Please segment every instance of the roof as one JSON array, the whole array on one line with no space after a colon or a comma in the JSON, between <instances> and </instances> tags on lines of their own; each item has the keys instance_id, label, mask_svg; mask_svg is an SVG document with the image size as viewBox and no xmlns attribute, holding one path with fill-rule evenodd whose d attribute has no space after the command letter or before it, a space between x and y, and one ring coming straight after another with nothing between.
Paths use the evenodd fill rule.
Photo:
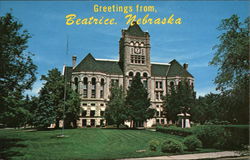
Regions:
<instances>
[{"instance_id":1,"label":"roof","mask_svg":"<svg viewBox=\"0 0 250 160\"><path fill-rule=\"evenodd\" d=\"M177 76L182 77L190 77L194 78L193 77L186 69L184 69L180 63L174 59L175 60L173 60L169 63L171 64L167 75L169 77L173 77Z\"/></svg>"},{"instance_id":2,"label":"roof","mask_svg":"<svg viewBox=\"0 0 250 160\"><path fill-rule=\"evenodd\" d=\"M152 76L161 77L166 77L167 76L168 68L169 70L169 65L157 64L151 64L151 72Z\"/></svg>"},{"instance_id":3,"label":"roof","mask_svg":"<svg viewBox=\"0 0 250 160\"><path fill-rule=\"evenodd\" d=\"M124 74L123 73L121 69L118 61L114 61L100 60L96 60L90 53L72 70L75 72L87 71L88 72L100 72L108 74L120 75Z\"/></svg>"},{"instance_id":4,"label":"roof","mask_svg":"<svg viewBox=\"0 0 250 160\"><path fill-rule=\"evenodd\" d=\"M140 27L136 22L133 22L133 24L129 26L130 27L126 30L125 31L126 33L132 36L137 36L142 37L146 35L147 33L148 32L143 32L143 31Z\"/></svg>"},{"instance_id":5,"label":"roof","mask_svg":"<svg viewBox=\"0 0 250 160\"><path fill-rule=\"evenodd\" d=\"M65 71L66 79L68 82L71 78L72 74L72 72L83 72L81 71L90 72L98 72L115 75L123 75L123 72L120 66L118 61L112 60L106 60L96 59L89 53L74 69L71 67L65 67ZM155 63L151 63L151 73L153 77L177 77L175 76L184 77L193 77L188 71L184 69L182 65L177 61L174 59L168 64Z\"/></svg>"}]
</instances>

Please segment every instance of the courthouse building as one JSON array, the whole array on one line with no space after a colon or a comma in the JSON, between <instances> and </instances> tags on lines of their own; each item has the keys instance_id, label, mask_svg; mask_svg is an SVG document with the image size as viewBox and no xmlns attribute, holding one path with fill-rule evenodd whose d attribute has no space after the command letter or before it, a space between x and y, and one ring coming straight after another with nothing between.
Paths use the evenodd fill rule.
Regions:
<instances>
[{"instance_id":1,"label":"courthouse building","mask_svg":"<svg viewBox=\"0 0 250 160\"><path fill-rule=\"evenodd\" d=\"M96 127L106 124L104 117L105 109L109 100L110 92L110 88L113 84L117 83L126 89L130 86L133 76L137 74L141 76L143 85L148 91L151 102L151 107L156 109L157 113L154 118L148 120L142 124L145 127L150 127L154 124L167 124L167 118L164 114L162 106L163 106L163 102L162 97L168 93L171 85L178 85L181 80L187 79L190 85L193 86L194 78L187 70L189 64L184 64L182 65L175 60L168 63L154 63L150 61L150 51L151 47L150 42L150 37L149 33L142 30L138 24L135 23L126 29L122 30L122 34L119 43L119 60L111 60L97 59L90 53L86 55L84 59L77 64L77 57L73 56L72 59L72 66L65 66L63 71L67 81L75 91L79 93L81 100L81 108L83 109L78 124L79 127L95 126Z\"/></svg>"}]
</instances>

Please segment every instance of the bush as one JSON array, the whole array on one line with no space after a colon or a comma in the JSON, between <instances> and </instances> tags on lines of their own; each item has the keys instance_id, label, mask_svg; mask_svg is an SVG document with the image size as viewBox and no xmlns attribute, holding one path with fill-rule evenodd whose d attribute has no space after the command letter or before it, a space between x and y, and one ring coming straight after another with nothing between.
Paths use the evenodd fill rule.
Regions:
<instances>
[{"instance_id":1,"label":"bush","mask_svg":"<svg viewBox=\"0 0 250 160\"><path fill-rule=\"evenodd\" d=\"M157 149L160 144L161 143L157 140L151 140L149 143L149 147L151 151L157 151Z\"/></svg>"},{"instance_id":2,"label":"bush","mask_svg":"<svg viewBox=\"0 0 250 160\"><path fill-rule=\"evenodd\" d=\"M201 140L204 147L213 147L222 149L227 143L228 138L229 140L230 133L226 131L223 127L219 126L211 125L203 125L195 128L194 132L197 137L197 138Z\"/></svg>"},{"instance_id":3,"label":"bush","mask_svg":"<svg viewBox=\"0 0 250 160\"><path fill-rule=\"evenodd\" d=\"M192 135L192 131L188 128L183 128L172 126L170 127L158 127L157 126L156 131L160 132L174 135L183 136L185 137L186 136Z\"/></svg>"},{"instance_id":4,"label":"bush","mask_svg":"<svg viewBox=\"0 0 250 160\"><path fill-rule=\"evenodd\" d=\"M194 151L198 148L201 148L202 146L202 142L195 136L189 136L185 138L184 139L184 145L188 148L186 149L190 151Z\"/></svg>"},{"instance_id":5,"label":"bush","mask_svg":"<svg viewBox=\"0 0 250 160\"><path fill-rule=\"evenodd\" d=\"M171 139L167 139L162 145L161 147L161 151L165 153L176 153L183 152L184 145L180 142L176 140Z\"/></svg>"}]
</instances>

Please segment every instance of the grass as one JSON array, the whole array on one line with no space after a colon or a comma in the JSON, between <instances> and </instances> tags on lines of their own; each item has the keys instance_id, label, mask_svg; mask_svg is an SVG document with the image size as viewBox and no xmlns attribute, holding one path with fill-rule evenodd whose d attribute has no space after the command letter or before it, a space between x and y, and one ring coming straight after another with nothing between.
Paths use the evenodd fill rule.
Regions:
<instances>
[{"instance_id":1,"label":"grass","mask_svg":"<svg viewBox=\"0 0 250 160\"><path fill-rule=\"evenodd\" d=\"M168 155L159 151L154 152L150 151L148 142L154 139L163 142L167 138L171 138L182 141L182 137L144 130L126 130L110 129L88 128L83 129L67 129L64 133L69 137L61 138L56 137L61 134L61 130L41 131L6 129L0 129L0 159L30 159L34 160L39 159L75 159L113 159L133 157L140 157L155 156ZM196 152L204 152L215 151L213 148L212 150L206 149L202 149ZM146 150L143 152L135 152L139 150ZM183 152L187 154L191 152Z\"/></svg>"}]
</instances>

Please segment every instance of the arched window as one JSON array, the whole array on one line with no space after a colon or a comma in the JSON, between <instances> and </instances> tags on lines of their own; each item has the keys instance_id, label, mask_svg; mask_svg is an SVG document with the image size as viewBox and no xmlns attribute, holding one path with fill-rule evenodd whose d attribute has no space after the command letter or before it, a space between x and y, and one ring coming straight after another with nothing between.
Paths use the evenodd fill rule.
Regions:
<instances>
[{"instance_id":1,"label":"arched window","mask_svg":"<svg viewBox=\"0 0 250 160\"><path fill-rule=\"evenodd\" d=\"M96 78L92 78L91 81L92 87L91 94L91 98L96 98Z\"/></svg>"},{"instance_id":2,"label":"arched window","mask_svg":"<svg viewBox=\"0 0 250 160\"><path fill-rule=\"evenodd\" d=\"M86 77L84 77L83 82L83 98L87 98L88 96L88 78Z\"/></svg>"},{"instance_id":3,"label":"arched window","mask_svg":"<svg viewBox=\"0 0 250 160\"><path fill-rule=\"evenodd\" d=\"M143 75L144 79L145 78L148 76L146 72L144 72Z\"/></svg>"},{"instance_id":4,"label":"arched window","mask_svg":"<svg viewBox=\"0 0 250 160\"><path fill-rule=\"evenodd\" d=\"M104 79L102 77L100 84L100 98L104 98Z\"/></svg>"},{"instance_id":5,"label":"arched window","mask_svg":"<svg viewBox=\"0 0 250 160\"><path fill-rule=\"evenodd\" d=\"M138 72L137 71L136 76L141 76L140 72Z\"/></svg>"},{"instance_id":6,"label":"arched window","mask_svg":"<svg viewBox=\"0 0 250 160\"><path fill-rule=\"evenodd\" d=\"M76 76L74 79L75 91L76 92L78 93L78 78Z\"/></svg>"},{"instance_id":7,"label":"arched window","mask_svg":"<svg viewBox=\"0 0 250 160\"><path fill-rule=\"evenodd\" d=\"M129 72L129 77L133 77L133 72Z\"/></svg>"},{"instance_id":8,"label":"arched window","mask_svg":"<svg viewBox=\"0 0 250 160\"><path fill-rule=\"evenodd\" d=\"M173 87L174 86L174 82L172 80L170 83L170 87Z\"/></svg>"}]
</instances>

